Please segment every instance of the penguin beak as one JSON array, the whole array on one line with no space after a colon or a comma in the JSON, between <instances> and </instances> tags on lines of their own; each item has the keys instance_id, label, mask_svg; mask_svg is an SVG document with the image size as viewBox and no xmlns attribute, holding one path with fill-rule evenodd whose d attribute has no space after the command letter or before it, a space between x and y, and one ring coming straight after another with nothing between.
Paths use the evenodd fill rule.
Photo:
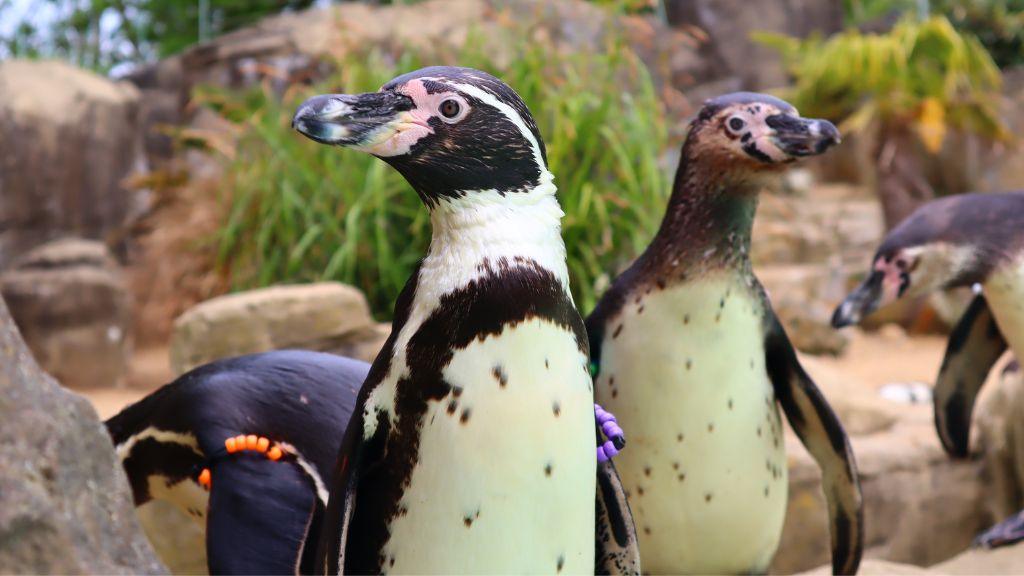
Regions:
<instances>
[{"instance_id":1,"label":"penguin beak","mask_svg":"<svg viewBox=\"0 0 1024 576\"><path fill-rule=\"evenodd\" d=\"M778 114L766 117L766 124L774 130L772 140L779 149L789 156L794 158L818 155L840 142L841 138L838 130L830 121L818 119L807 119L788 114Z\"/></svg>"},{"instance_id":2,"label":"penguin beak","mask_svg":"<svg viewBox=\"0 0 1024 576\"><path fill-rule=\"evenodd\" d=\"M398 130L398 125L405 121L406 112L412 109L414 105L410 97L391 91L383 91L356 95L332 94L312 97L300 105L292 121L292 127L302 134L319 143L363 149L369 149L393 136Z\"/></svg>"},{"instance_id":3,"label":"penguin beak","mask_svg":"<svg viewBox=\"0 0 1024 576\"><path fill-rule=\"evenodd\" d=\"M884 293L883 288L884 272L875 269L867 279L844 299L834 312L831 321L832 326L836 329L859 323L865 317L874 311L880 306L882 297Z\"/></svg>"}]
</instances>

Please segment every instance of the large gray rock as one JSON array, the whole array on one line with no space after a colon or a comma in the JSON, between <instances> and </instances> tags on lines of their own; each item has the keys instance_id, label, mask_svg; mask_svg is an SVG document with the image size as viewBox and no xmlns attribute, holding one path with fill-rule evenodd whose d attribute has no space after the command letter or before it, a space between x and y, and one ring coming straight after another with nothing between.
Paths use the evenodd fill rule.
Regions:
<instances>
[{"instance_id":1,"label":"large gray rock","mask_svg":"<svg viewBox=\"0 0 1024 576\"><path fill-rule=\"evenodd\" d=\"M64 239L51 242L30 251L15 261L11 268L0 274L0 292L10 305L12 315L30 349L42 367L67 387L107 387L118 384L125 374L130 351L130 298L120 269L103 243L77 239Z\"/></svg>"},{"instance_id":2,"label":"large gray rock","mask_svg":"<svg viewBox=\"0 0 1024 576\"><path fill-rule=\"evenodd\" d=\"M332 63L352 51L373 47L396 56L411 49L425 62L447 61L470 40L480 44L481 51L501 62L517 58L505 41L509 33L528 33L541 42L550 42L553 49L578 51L603 50L609 32L617 29L650 69L656 84L684 92L718 73L699 53L699 41L687 32L673 29L652 16L621 16L585 0L427 0L422 2L377 4L358 2L345 2L277 15L191 48L182 54L140 70L129 78L148 95L143 105L144 122L151 118L185 120L184 108L193 87L203 84L237 88L265 82L280 94L291 84L324 78L330 73ZM168 146L154 137L147 141L147 152L165 155Z\"/></svg>"},{"instance_id":3,"label":"large gray rock","mask_svg":"<svg viewBox=\"0 0 1024 576\"><path fill-rule=\"evenodd\" d=\"M128 83L116 83L90 72L56 61L0 61L0 223L0 270L20 254L51 239L72 235L95 239L124 236L124 228L136 209L136 194L125 186L124 181L140 158L137 152L137 123L138 91Z\"/></svg>"},{"instance_id":4,"label":"large gray rock","mask_svg":"<svg viewBox=\"0 0 1024 576\"><path fill-rule=\"evenodd\" d=\"M947 559L967 548L976 534L993 521L986 508L988 490L983 473L983 463L976 461L953 461L942 451L931 423L931 406L912 406L901 408L900 420L883 432L852 437L852 445L857 458L864 499L866 549L869 555L886 561L928 566ZM820 487L820 474L816 465L791 434L787 439L787 449L790 455L790 497L781 546L771 568L774 573L800 572L828 562L830 556L825 504ZM833 404L840 404L833 395L827 394Z\"/></svg>"},{"instance_id":5,"label":"large gray rock","mask_svg":"<svg viewBox=\"0 0 1024 576\"><path fill-rule=\"evenodd\" d=\"M94 409L85 399L67 391L40 370L23 343L2 299L0 299L0 472L0 574L113 574L166 573L162 565L157 561L136 520L127 483L108 436Z\"/></svg>"},{"instance_id":6,"label":"large gray rock","mask_svg":"<svg viewBox=\"0 0 1024 576\"><path fill-rule=\"evenodd\" d=\"M864 576L905 575L909 576L930 574L949 575L1018 575L1024 572L1024 544L1017 544L1012 546L989 549L969 549L944 562L925 568L909 564L873 559L865 559L858 573ZM832 573L830 565L823 565L815 569L801 574L801 576L826 576Z\"/></svg>"},{"instance_id":7,"label":"large gray rock","mask_svg":"<svg viewBox=\"0 0 1024 576\"><path fill-rule=\"evenodd\" d=\"M173 373L178 374L218 358L285 348L298 348L328 351L341 351L360 357L353 352L362 351L363 359L375 357L377 349L371 351L358 347L359 342L380 341L381 335L372 318L364 294L352 287L334 281L314 284L279 286L221 296L199 304L181 315L175 322L170 351Z\"/></svg>"},{"instance_id":8,"label":"large gray rock","mask_svg":"<svg viewBox=\"0 0 1024 576\"><path fill-rule=\"evenodd\" d=\"M787 78L780 59L775 51L753 41L750 35L755 32L772 32L804 37L816 32L826 36L841 29L843 10L840 0L760 0L755 4L745 0L666 0L665 5L669 22L678 27L695 27L703 31L708 39L702 55L716 64L721 76L734 75L740 78L744 89L760 90L782 86Z\"/></svg>"},{"instance_id":9,"label":"large gray rock","mask_svg":"<svg viewBox=\"0 0 1024 576\"><path fill-rule=\"evenodd\" d=\"M942 449L935 432L931 404L898 404L882 398L866 375L863 380L839 368L832 359L801 356L801 362L817 383L849 433L859 469L864 499L865 527L865 549L867 557L926 567L945 560L967 548L975 535L994 521L990 512L991 484L985 463L979 460L958 461L950 459ZM772 568L772 573L789 573L807 570L828 562L830 557L824 498L820 490L820 474L816 465L793 434L787 429L787 451L789 456L790 496L782 541Z\"/></svg>"},{"instance_id":10,"label":"large gray rock","mask_svg":"<svg viewBox=\"0 0 1024 576\"><path fill-rule=\"evenodd\" d=\"M989 505L994 518L1003 519L1024 508L1024 374L1018 367L1007 370L993 370L977 402L973 417L973 452L981 453L986 465L991 485Z\"/></svg>"}]
</instances>

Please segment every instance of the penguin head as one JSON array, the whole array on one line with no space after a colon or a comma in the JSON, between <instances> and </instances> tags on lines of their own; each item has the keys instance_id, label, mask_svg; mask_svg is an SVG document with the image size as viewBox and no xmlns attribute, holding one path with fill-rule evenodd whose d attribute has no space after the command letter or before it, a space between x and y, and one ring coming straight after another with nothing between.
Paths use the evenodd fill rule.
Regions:
<instances>
[{"instance_id":1,"label":"penguin head","mask_svg":"<svg viewBox=\"0 0 1024 576\"><path fill-rule=\"evenodd\" d=\"M974 237L980 230L973 230L960 218L965 197L943 199L921 207L889 232L876 252L865 280L842 301L833 314L832 325L839 328L858 323L877 309L901 298L922 296L935 291L967 286L984 281L998 259L996 245L987 245Z\"/></svg>"},{"instance_id":2,"label":"penguin head","mask_svg":"<svg viewBox=\"0 0 1024 576\"><path fill-rule=\"evenodd\" d=\"M693 122L684 149L684 154L719 163L723 168L759 171L776 169L804 157L819 155L840 141L840 135L836 127L827 120L802 118L794 107L783 100L765 94L738 92L717 97L707 101Z\"/></svg>"},{"instance_id":3,"label":"penguin head","mask_svg":"<svg viewBox=\"0 0 1024 576\"><path fill-rule=\"evenodd\" d=\"M499 79L478 70L455 67L428 67L398 77L385 84L378 92L359 94L332 94L316 96L301 104L292 121L293 128L314 141L356 149L383 159L401 172L430 207L446 197L463 197L477 191L496 191L502 195L532 190L550 176L546 168L546 151L534 119L518 94Z\"/></svg>"}]
</instances>

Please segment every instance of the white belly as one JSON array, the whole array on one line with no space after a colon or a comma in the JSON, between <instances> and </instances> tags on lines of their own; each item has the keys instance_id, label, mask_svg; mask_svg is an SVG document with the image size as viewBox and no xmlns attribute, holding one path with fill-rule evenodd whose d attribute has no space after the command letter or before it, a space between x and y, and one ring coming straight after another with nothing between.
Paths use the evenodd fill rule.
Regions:
<instances>
[{"instance_id":1,"label":"white belly","mask_svg":"<svg viewBox=\"0 0 1024 576\"><path fill-rule=\"evenodd\" d=\"M389 573L537 573L593 574L596 473L593 397L584 354L580 353L570 332L545 321L529 320L456 353L443 375L447 382L463 389L457 398L452 395L428 405L420 442L420 456L401 504L407 511L388 526L391 536L384 550L385 568ZM456 401L458 406L449 414L449 402Z\"/></svg>"},{"instance_id":2,"label":"white belly","mask_svg":"<svg viewBox=\"0 0 1024 576\"><path fill-rule=\"evenodd\" d=\"M595 393L599 402L616 415L627 436L627 447L615 460L628 493L639 537L643 570L652 573L742 573L766 569L777 547L783 523L787 497L787 471L780 417L765 368L759 303L739 284L724 279L677 286L647 295L638 303L631 296L621 315L606 327Z\"/></svg>"},{"instance_id":3,"label":"white belly","mask_svg":"<svg viewBox=\"0 0 1024 576\"><path fill-rule=\"evenodd\" d=\"M1018 359L1024 359L1024 262L1017 262L993 273L986 282L984 286L984 294L994 317L1008 345Z\"/></svg>"},{"instance_id":4,"label":"white belly","mask_svg":"<svg viewBox=\"0 0 1024 576\"><path fill-rule=\"evenodd\" d=\"M206 514L208 509L209 493L191 478L187 478L173 483L166 477L161 475L152 475L147 478L151 498L155 500L164 500L173 504L195 521L205 530L206 526Z\"/></svg>"}]
</instances>

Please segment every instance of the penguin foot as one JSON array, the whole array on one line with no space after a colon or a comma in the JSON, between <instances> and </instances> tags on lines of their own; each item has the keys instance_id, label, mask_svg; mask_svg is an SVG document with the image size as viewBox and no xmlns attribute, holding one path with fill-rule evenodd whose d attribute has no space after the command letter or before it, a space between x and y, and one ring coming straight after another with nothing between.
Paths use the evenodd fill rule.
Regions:
<instances>
[{"instance_id":1,"label":"penguin foot","mask_svg":"<svg viewBox=\"0 0 1024 576\"><path fill-rule=\"evenodd\" d=\"M595 403L595 418L604 436L607 440L602 444L597 447L597 456L598 462L606 462L619 453L625 447L625 441L624 432L618 425L615 416L611 413L605 410L599 405Z\"/></svg>"},{"instance_id":2,"label":"penguin foot","mask_svg":"<svg viewBox=\"0 0 1024 576\"><path fill-rule=\"evenodd\" d=\"M282 449L277 445L271 446L271 441L267 438L254 435L240 435L227 438L224 443L226 451L230 454L243 451L255 451L266 454L267 458L273 461L277 461L282 457L283 453Z\"/></svg>"},{"instance_id":3,"label":"penguin foot","mask_svg":"<svg viewBox=\"0 0 1024 576\"><path fill-rule=\"evenodd\" d=\"M1013 544L1024 539L1024 510L990 528L975 538L973 545L977 547L992 548Z\"/></svg>"}]
</instances>

